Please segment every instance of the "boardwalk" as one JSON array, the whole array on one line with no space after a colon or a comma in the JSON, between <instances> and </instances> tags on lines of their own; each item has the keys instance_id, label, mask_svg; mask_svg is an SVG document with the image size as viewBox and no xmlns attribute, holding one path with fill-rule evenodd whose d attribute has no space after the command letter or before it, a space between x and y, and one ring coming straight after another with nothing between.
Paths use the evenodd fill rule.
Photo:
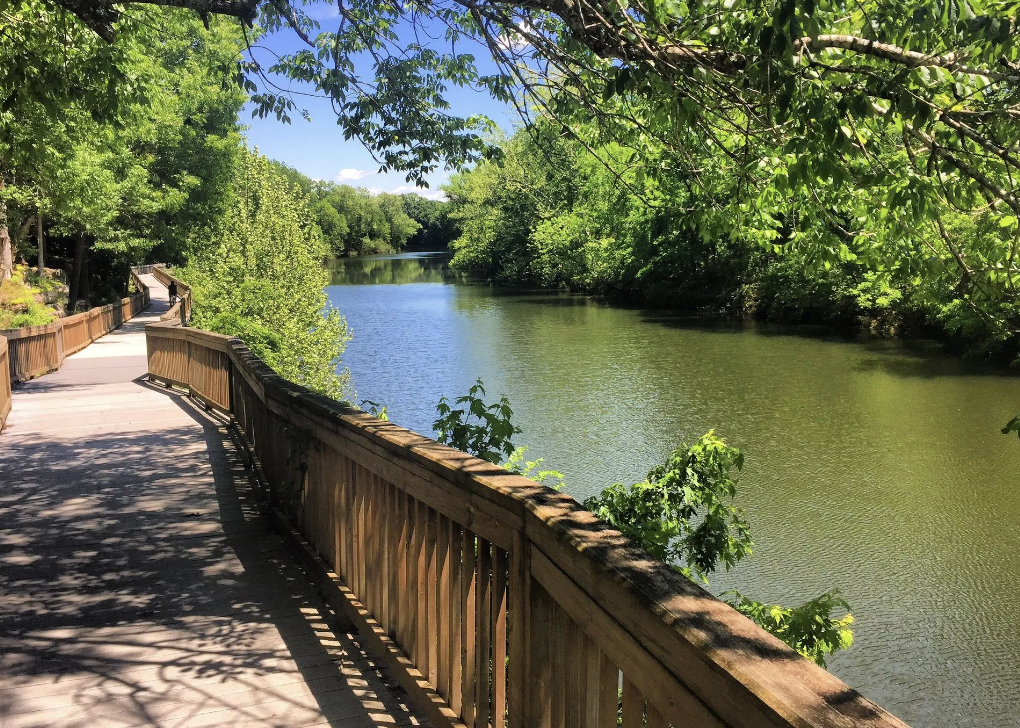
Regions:
<instances>
[{"instance_id":1,"label":"boardwalk","mask_svg":"<svg viewBox=\"0 0 1020 728\"><path fill-rule=\"evenodd\" d=\"M188 398L141 381L146 369L144 326L166 308L166 291L147 275L153 296L153 309L68 359L62 369L17 389L8 428L0 437L0 728L136 726L229 726L249 728L316 726L366 727L421 724L408 710L406 696L360 651L356 636L342 632L280 540L270 531L223 420L194 406Z\"/></svg>"}]
</instances>

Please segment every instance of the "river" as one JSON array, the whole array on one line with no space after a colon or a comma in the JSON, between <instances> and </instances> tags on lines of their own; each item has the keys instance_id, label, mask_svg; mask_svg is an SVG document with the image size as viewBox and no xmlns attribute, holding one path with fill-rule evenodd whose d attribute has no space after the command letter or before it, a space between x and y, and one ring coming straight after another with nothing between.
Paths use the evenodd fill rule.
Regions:
<instances>
[{"instance_id":1,"label":"river","mask_svg":"<svg viewBox=\"0 0 1020 728\"><path fill-rule=\"evenodd\" d=\"M566 474L566 491L580 500L610 483L638 481L681 440L692 440L712 428L746 453L739 494L755 539L754 555L729 573L712 578L712 591L735 588L759 599L795 604L838 586L857 617L855 646L830 660L830 671L916 728L991 728L1020 725L1020 489L1020 441L998 431L1020 408L1020 379L1000 371L974 369L929 347L891 342L859 342L800 330L722 323L664 312L617 307L576 296L546 292L508 293L449 277L442 254L407 254L335 261L328 296L348 320L355 336L344 355L360 397L387 404L392 421L429 435L440 395L461 395L480 376L491 398L508 394L529 455Z\"/></svg>"}]
</instances>

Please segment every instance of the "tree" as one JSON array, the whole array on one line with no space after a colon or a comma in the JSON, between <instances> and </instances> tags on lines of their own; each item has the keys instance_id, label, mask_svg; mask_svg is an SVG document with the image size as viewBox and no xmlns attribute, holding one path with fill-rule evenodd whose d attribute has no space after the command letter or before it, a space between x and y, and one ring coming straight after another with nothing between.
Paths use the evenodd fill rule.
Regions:
<instances>
[{"instance_id":1,"label":"tree","mask_svg":"<svg viewBox=\"0 0 1020 728\"><path fill-rule=\"evenodd\" d=\"M161 259L180 262L190 245L208 238L209 222L221 215L240 137L237 116L246 96L233 80L241 44L240 30L227 20L215 18L205 27L195 15L182 11L137 10L122 21L114 46L108 46L62 11L47 11L46 3L20 3L15 10L2 11L2 28L23 43L21 49L8 49L11 63L0 83L9 103L0 118L0 185L7 178L0 204L13 227L45 211L51 237L51 259L68 264L72 308L84 284L93 251L120 270L108 272L119 281L109 293L119 298L126 265L143 259L155 246ZM66 55L69 77L65 77L61 58ZM36 53L53 53L53 58L37 57Z\"/></svg>"},{"instance_id":2,"label":"tree","mask_svg":"<svg viewBox=\"0 0 1020 728\"><path fill-rule=\"evenodd\" d=\"M348 369L339 369L341 356L350 336L344 318L329 305L325 292L330 276L321 263L329 253L309 215L307 199L263 156L243 148L233 180L231 205L214 234L215 244L193 256L181 276L195 288L194 323L202 328L241 337L249 347L281 376L334 399L352 399L353 393Z\"/></svg>"},{"instance_id":3,"label":"tree","mask_svg":"<svg viewBox=\"0 0 1020 728\"><path fill-rule=\"evenodd\" d=\"M323 235L334 255L343 256L393 252L401 249L420 226L404 212L400 196L384 193L375 195L366 190L328 182L313 182L309 181L313 203L312 211Z\"/></svg>"},{"instance_id":4,"label":"tree","mask_svg":"<svg viewBox=\"0 0 1020 728\"><path fill-rule=\"evenodd\" d=\"M419 224L419 229L406 241L409 247L433 251L447 248L457 236L457 226L450 216L451 206L449 201L433 200L414 193L401 195L402 204L406 215Z\"/></svg>"},{"instance_id":5,"label":"tree","mask_svg":"<svg viewBox=\"0 0 1020 728\"><path fill-rule=\"evenodd\" d=\"M48 2L24 0L0 7L0 98L4 99L0 112L0 282L9 278L12 272L13 256L8 205L11 195L18 195L9 187L46 165L53 151L48 142L54 134L68 130L67 117L87 113L95 119L108 119L116 116L124 99L130 98L133 91L130 83L125 83L119 65L124 56L126 39L106 44L79 23L64 20L65 13Z\"/></svg>"}]
</instances>

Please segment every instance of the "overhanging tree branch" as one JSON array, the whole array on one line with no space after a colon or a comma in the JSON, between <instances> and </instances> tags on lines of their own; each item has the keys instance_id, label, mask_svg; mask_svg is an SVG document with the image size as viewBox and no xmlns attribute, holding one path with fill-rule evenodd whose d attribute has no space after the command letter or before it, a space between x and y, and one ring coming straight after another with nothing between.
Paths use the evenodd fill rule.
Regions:
<instances>
[{"instance_id":1,"label":"overhanging tree branch","mask_svg":"<svg viewBox=\"0 0 1020 728\"><path fill-rule=\"evenodd\" d=\"M107 0L54 0L55 4L68 10L106 41L112 42L114 38L114 25L120 16L120 8L125 4ZM255 21L259 0L134 0L138 3L190 9L202 14L217 14L235 17L250 25Z\"/></svg>"}]
</instances>

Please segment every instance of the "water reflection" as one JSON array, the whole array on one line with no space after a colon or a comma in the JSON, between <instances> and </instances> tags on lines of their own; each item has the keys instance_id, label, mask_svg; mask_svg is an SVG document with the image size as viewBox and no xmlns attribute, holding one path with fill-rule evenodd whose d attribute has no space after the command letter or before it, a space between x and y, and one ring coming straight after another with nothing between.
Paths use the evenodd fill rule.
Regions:
<instances>
[{"instance_id":1,"label":"water reflection","mask_svg":"<svg viewBox=\"0 0 1020 728\"><path fill-rule=\"evenodd\" d=\"M447 253L405 253L386 256L369 256L330 260L328 266L331 277L331 285L397 285L417 283L442 283L457 280L457 276L450 271L448 264L451 255Z\"/></svg>"}]
</instances>

